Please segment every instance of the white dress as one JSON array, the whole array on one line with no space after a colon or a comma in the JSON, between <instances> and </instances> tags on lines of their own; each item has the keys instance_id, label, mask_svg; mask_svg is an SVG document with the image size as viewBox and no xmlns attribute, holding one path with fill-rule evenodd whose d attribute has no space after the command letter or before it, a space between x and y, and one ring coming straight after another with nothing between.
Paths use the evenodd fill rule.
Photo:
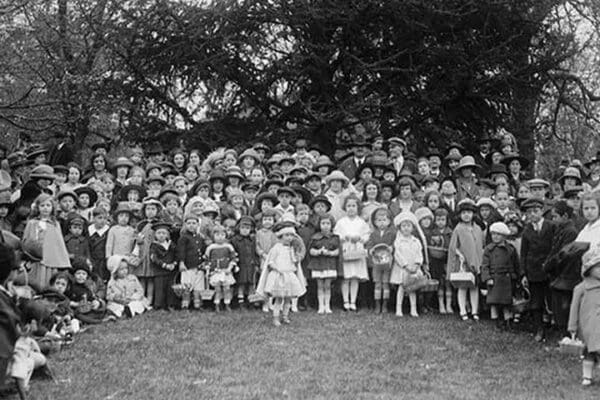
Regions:
<instances>
[{"instance_id":1,"label":"white dress","mask_svg":"<svg viewBox=\"0 0 600 400\"><path fill-rule=\"evenodd\" d=\"M342 254L353 247L364 249L364 244L368 240L370 232L369 226L360 216L352 217L344 216L336 224L333 232L340 237L342 250ZM343 279L350 279L369 280L365 251L365 256L355 260L343 260ZM359 242L355 244L351 243L349 238L359 236L360 238Z\"/></svg>"},{"instance_id":2,"label":"white dress","mask_svg":"<svg viewBox=\"0 0 600 400\"><path fill-rule=\"evenodd\" d=\"M390 278L390 283L399 285L403 284L407 274L411 274L406 267L413 269L415 264L423 265L423 254L421 242L415 236L406 237L399 232L398 231L394 244L394 262Z\"/></svg>"}]
</instances>

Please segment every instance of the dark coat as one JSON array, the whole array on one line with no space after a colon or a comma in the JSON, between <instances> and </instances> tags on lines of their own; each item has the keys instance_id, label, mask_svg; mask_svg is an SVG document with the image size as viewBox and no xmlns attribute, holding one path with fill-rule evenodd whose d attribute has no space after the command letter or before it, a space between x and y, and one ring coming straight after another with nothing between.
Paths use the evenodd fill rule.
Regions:
<instances>
[{"instance_id":1,"label":"dark coat","mask_svg":"<svg viewBox=\"0 0 600 400\"><path fill-rule=\"evenodd\" d=\"M170 275L174 272L168 270L164 268L164 264L170 264L175 263L176 257L176 250L175 246L172 241L166 250L161 244L156 242L152 242L150 246L150 261L151 267L154 272L154 276L163 276Z\"/></svg>"},{"instance_id":2,"label":"dark coat","mask_svg":"<svg viewBox=\"0 0 600 400\"><path fill-rule=\"evenodd\" d=\"M12 358L15 343L19 335L18 332L18 325L20 322L20 312L14 300L4 288L5 287L0 286L0 369L5 369L7 365L6 361ZM6 371L0 370L3 377L6 376Z\"/></svg>"},{"instance_id":3,"label":"dark coat","mask_svg":"<svg viewBox=\"0 0 600 400\"><path fill-rule=\"evenodd\" d=\"M186 268L191 269L198 268L201 264L206 248L206 237L200 233L194 234L185 229L181 234L177 243L177 260L185 263Z\"/></svg>"},{"instance_id":4,"label":"dark coat","mask_svg":"<svg viewBox=\"0 0 600 400\"><path fill-rule=\"evenodd\" d=\"M64 237L65 244L70 257L81 257L87 259L91 259L90 255L89 242L85 236L81 235L76 237L69 233Z\"/></svg>"},{"instance_id":5,"label":"dark coat","mask_svg":"<svg viewBox=\"0 0 600 400\"><path fill-rule=\"evenodd\" d=\"M52 147L49 153L48 158L48 164L52 166L61 165L65 166L69 163L74 161L74 153L73 148L67 141L63 141L58 143Z\"/></svg>"},{"instance_id":6,"label":"dark coat","mask_svg":"<svg viewBox=\"0 0 600 400\"><path fill-rule=\"evenodd\" d=\"M522 237L521 254L521 263L526 273L528 280L532 282L545 282L549 278L544 270L543 266L548 256L552 250L552 242L554 237L555 225L546 219L544 219L541 231L536 233L531 223L527 223L524 229Z\"/></svg>"},{"instance_id":7,"label":"dark coat","mask_svg":"<svg viewBox=\"0 0 600 400\"><path fill-rule=\"evenodd\" d=\"M349 157L340 163L339 168L339 170L343 172L351 181L355 179L359 166L355 161L354 157Z\"/></svg>"},{"instance_id":8,"label":"dark coat","mask_svg":"<svg viewBox=\"0 0 600 400\"><path fill-rule=\"evenodd\" d=\"M576 227L574 221L568 221L565 223L557 226L552 245L552 250L543 268L551 281L550 285L553 289L571 291L581 280L581 256L578 254L569 254L562 251L567 245L575 241L579 231Z\"/></svg>"},{"instance_id":9,"label":"dark coat","mask_svg":"<svg viewBox=\"0 0 600 400\"><path fill-rule=\"evenodd\" d=\"M493 243L488 244L484 249L483 258L481 269L481 279L483 283L493 279L493 285L488 286L487 303L508 305L512 304L512 292L514 284L524 275L520 265L518 253L512 244L505 241L497 244Z\"/></svg>"},{"instance_id":10,"label":"dark coat","mask_svg":"<svg viewBox=\"0 0 600 400\"><path fill-rule=\"evenodd\" d=\"M247 236L243 236L239 234L235 234L231 239L231 243L235 250L238 256L238 264L239 270L236 276L236 282L240 284L255 284L258 279L255 279L254 275L259 266L259 262L256 250L256 240L254 235Z\"/></svg>"},{"instance_id":11,"label":"dark coat","mask_svg":"<svg viewBox=\"0 0 600 400\"><path fill-rule=\"evenodd\" d=\"M106 268L106 242L108 233L108 228L101 236L98 232L94 232L88 239L89 245L89 256L93 266L93 270L104 280L108 280L110 278L110 274Z\"/></svg>"}]
</instances>

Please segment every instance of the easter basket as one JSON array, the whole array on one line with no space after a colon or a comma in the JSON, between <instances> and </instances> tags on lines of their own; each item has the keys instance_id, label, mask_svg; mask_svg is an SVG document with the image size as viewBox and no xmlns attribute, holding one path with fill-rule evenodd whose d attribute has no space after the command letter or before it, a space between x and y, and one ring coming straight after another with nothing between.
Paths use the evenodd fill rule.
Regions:
<instances>
[{"instance_id":1,"label":"easter basket","mask_svg":"<svg viewBox=\"0 0 600 400\"><path fill-rule=\"evenodd\" d=\"M248 295L247 298L249 303L259 303L264 301L264 297L256 292L256 277L258 272L256 270L253 276L253 284L254 292Z\"/></svg>"},{"instance_id":2,"label":"easter basket","mask_svg":"<svg viewBox=\"0 0 600 400\"><path fill-rule=\"evenodd\" d=\"M362 244L357 242L358 243L348 243L344 244L343 248L342 255L344 261L355 261L363 259L368 255Z\"/></svg>"},{"instance_id":3,"label":"easter basket","mask_svg":"<svg viewBox=\"0 0 600 400\"><path fill-rule=\"evenodd\" d=\"M210 289L209 282L209 274L207 270L204 276L205 282L205 289L199 291L200 296L202 300L207 301L209 301L213 299L216 290Z\"/></svg>"},{"instance_id":4,"label":"easter basket","mask_svg":"<svg viewBox=\"0 0 600 400\"><path fill-rule=\"evenodd\" d=\"M171 288L174 294L179 298L183 297L184 293L189 293L191 290L191 286L186 284L180 283L181 275L180 271L174 276L173 280L173 284L172 282Z\"/></svg>"},{"instance_id":5,"label":"easter basket","mask_svg":"<svg viewBox=\"0 0 600 400\"><path fill-rule=\"evenodd\" d=\"M457 255L459 259L459 272L453 272L449 274L449 280L451 284L454 288L465 288L470 289L475 287L475 275L471 272L467 272L465 269L465 262L464 257L461 253L457 251Z\"/></svg>"},{"instance_id":6,"label":"easter basket","mask_svg":"<svg viewBox=\"0 0 600 400\"><path fill-rule=\"evenodd\" d=\"M427 280L424 284L424 286L419 290L422 292L437 292L440 283L439 280L433 279L427 279Z\"/></svg>"},{"instance_id":7,"label":"easter basket","mask_svg":"<svg viewBox=\"0 0 600 400\"><path fill-rule=\"evenodd\" d=\"M518 286L515 291L512 302L512 306L513 312L518 313L524 313L528 308L530 301L531 296L530 292L528 288L524 286Z\"/></svg>"},{"instance_id":8,"label":"easter basket","mask_svg":"<svg viewBox=\"0 0 600 400\"><path fill-rule=\"evenodd\" d=\"M559 343L559 350L562 354L571 355L579 357L583 355L585 349L585 345L581 340L574 338L564 337Z\"/></svg>"},{"instance_id":9,"label":"easter basket","mask_svg":"<svg viewBox=\"0 0 600 400\"><path fill-rule=\"evenodd\" d=\"M391 268L392 264L393 258L392 248L384 243L376 244L370 251L371 259L373 266L381 268Z\"/></svg>"}]
</instances>

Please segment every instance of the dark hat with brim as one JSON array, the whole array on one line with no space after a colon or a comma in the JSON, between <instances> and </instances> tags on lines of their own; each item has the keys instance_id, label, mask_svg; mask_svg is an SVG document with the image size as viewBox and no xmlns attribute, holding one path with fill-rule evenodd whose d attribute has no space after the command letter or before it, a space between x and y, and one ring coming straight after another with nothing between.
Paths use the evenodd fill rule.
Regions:
<instances>
[{"instance_id":1,"label":"dark hat with brim","mask_svg":"<svg viewBox=\"0 0 600 400\"><path fill-rule=\"evenodd\" d=\"M495 175L500 174L504 175L508 177L508 172L506 166L503 164L492 164L487 175L489 177L491 177Z\"/></svg>"},{"instance_id":2,"label":"dark hat with brim","mask_svg":"<svg viewBox=\"0 0 600 400\"><path fill-rule=\"evenodd\" d=\"M56 177L54 173L54 169L50 166L45 164L41 164L32 169L29 175L31 179L41 179L54 180Z\"/></svg>"},{"instance_id":3,"label":"dark hat with brim","mask_svg":"<svg viewBox=\"0 0 600 400\"><path fill-rule=\"evenodd\" d=\"M75 191L78 197L82 194L88 194L88 195L90 199L90 205L94 205L96 202L98 198L98 194L97 193L94 189L89 186L84 186L77 188Z\"/></svg>"},{"instance_id":4,"label":"dark hat with brim","mask_svg":"<svg viewBox=\"0 0 600 400\"><path fill-rule=\"evenodd\" d=\"M507 155L502 159L502 163L508 166L512 161L516 160L520 163L522 168L527 168L528 164L529 166L529 161L525 158L516 153L511 154Z\"/></svg>"},{"instance_id":5,"label":"dark hat with brim","mask_svg":"<svg viewBox=\"0 0 600 400\"><path fill-rule=\"evenodd\" d=\"M291 197L295 197L296 195L296 193L291 187L287 186L282 186L284 187L280 187L277 192L277 196L278 196L285 193L289 194Z\"/></svg>"},{"instance_id":6,"label":"dark hat with brim","mask_svg":"<svg viewBox=\"0 0 600 400\"><path fill-rule=\"evenodd\" d=\"M142 199L146 197L146 191L142 186L133 184L129 184L122 187L119 192L119 200L123 201L127 201L127 196L130 191L137 191L139 194L139 198Z\"/></svg>"},{"instance_id":7,"label":"dark hat with brim","mask_svg":"<svg viewBox=\"0 0 600 400\"><path fill-rule=\"evenodd\" d=\"M255 202L260 209L260 207L261 203L265 200L270 200L272 203L274 205L278 203L278 200L276 195L270 192L266 191L258 195L256 199L255 198Z\"/></svg>"},{"instance_id":8,"label":"dark hat with brim","mask_svg":"<svg viewBox=\"0 0 600 400\"><path fill-rule=\"evenodd\" d=\"M381 181L381 188L391 188L392 190L392 197L396 197L398 194L398 186L395 181L383 180L385 181Z\"/></svg>"},{"instance_id":9,"label":"dark hat with brim","mask_svg":"<svg viewBox=\"0 0 600 400\"><path fill-rule=\"evenodd\" d=\"M152 230L156 232L156 231L160 229L164 229L168 231L170 233L173 226L170 224L164 221L159 221L152 224Z\"/></svg>"},{"instance_id":10,"label":"dark hat with brim","mask_svg":"<svg viewBox=\"0 0 600 400\"><path fill-rule=\"evenodd\" d=\"M65 197L72 197L76 204L78 200L78 196L75 191L69 190L61 190L57 195L57 199L59 202Z\"/></svg>"},{"instance_id":11,"label":"dark hat with brim","mask_svg":"<svg viewBox=\"0 0 600 400\"><path fill-rule=\"evenodd\" d=\"M445 154L449 154L451 149L458 149L461 155L462 155L466 154L466 150L464 146L457 142L451 142L448 146L445 151Z\"/></svg>"},{"instance_id":12,"label":"dark hat with brim","mask_svg":"<svg viewBox=\"0 0 600 400\"><path fill-rule=\"evenodd\" d=\"M159 175L152 175L146 179L146 184L148 185L153 182L158 182L162 185L164 185L166 182L165 178Z\"/></svg>"},{"instance_id":13,"label":"dark hat with brim","mask_svg":"<svg viewBox=\"0 0 600 400\"><path fill-rule=\"evenodd\" d=\"M284 182L282 180L278 179L269 179L267 180L266 180L263 186L266 188L267 188L273 185L279 185L277 186L282 187L284 186Z\"/></svg>"},{"instance_id":14,"label":"dark hat with brim","mask_svg":"<svg viewBox=\"0 0 600 400\"><path fill-rule=\"evenodd\" d=\"M457 206L457 210L459 213L463 211L470 211L477 212L478 210L476 203L472 200L467 198L460 201Z\"/></svg>"},{"instance_id":15,"label":"dark hat with brim","mask_svg":"<svg viewBox=\"0 0 600 400\"><path fill-rule=\"evenodd\" d=\"M563 196L565 199L569 198L578 197L584 190L583 186L578 185L570 188L564 191Z\"/></svg>"},{"instance_id":16,"label":"dark hat with brim","mask_svg":"<svg viewBox=\"0 0 600 400\"><path fill-rule=\"evenodd\" d=\"M298 197L299 195L302 200L302 204L309 204L312 198L312 196L308 189L302 186L298 185L292 185L291 187L294 191Z\"/></svg>"},{"instance_id":17,"label":"dark hat with brim","mask_svg":"<svg viewBox=\"0 0 600 400\"><path fill-rule=\"evenodd\" d=\"M33 160L40 155L45 154L46 154L49 152L47 148L45 148L41 147L41 148L32 149L29 153L28 151L26 158L29 160Z\"/></svg>"},{"instance_id":18,"label":"dark hat with brim","mask_svg":"<svg viewBox=\"0 0 600 400\"><path fill-rule=\"evenodd\" d=\"M91 146L93 151L95 151L98 149L103 148L108 151L110 149L110 145L106 142L102 141L94 144Z\"/></svg>"},{"instance_id":19,"label":"dark hat with brim","mask_svg":"<svg viewBox=\"0 0 600 400\"><path fill-rule=\"evenodd\" d=\"M310 209L314 208L314 205L320 202L326 205L328 211L331 209L332 205L328 198L326 196L322 195L318 195L311 199L309 206L312 208Z\"/></svg>"}]
</instances>

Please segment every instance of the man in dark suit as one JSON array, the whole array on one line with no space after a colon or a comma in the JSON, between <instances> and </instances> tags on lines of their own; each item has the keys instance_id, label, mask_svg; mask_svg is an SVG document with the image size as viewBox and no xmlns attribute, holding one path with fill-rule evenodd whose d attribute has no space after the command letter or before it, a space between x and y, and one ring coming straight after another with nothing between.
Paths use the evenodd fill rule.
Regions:
<instances>
[{"instance_id":1,"label":"man in dark suit","mask_svg":"<svg viewBox=\"0 0 600 400\"><path fill-rule=\"evenodd\" d=\"M355 177L357 171L360 166L366 161L367 155L369 149L369 145L364 137L359 137L353 144L353 156L348 158L341 162L339 169L341 171L352 181Z\"/></svg>"},{"instance_id":2,"label":"man in dark suit","mask_svg":"<svg viewBox=\"0 0 600 400\"><path fill-rule=\"evenodd\" d=\"M529 307L532 311L534 322L536 329L535 340L540 343L545 337L543 316L545 310L551 303L550 291L549 287L548 276L544 269L544 265L548 256L552 251L552 246L555 230L555 225L543 217L544 203L541 199L531 198L523 202L521 206L522 210L526 213L528 221L524 229L522 237L521 258L521 263L525 270L531 296Z\"/></svg>"},{"instance_id":3,"label":"man in dark suit","mask_svg":"<svg viewBox=\"0 0 600 400\"><path fill-rule=\"evenodd\" d=\"M51 147L48 157L48 164L52 166L61 165L65 166L69 163L74 161L73 137L70 134L65 137L61 135L57 137L56 143Z\"/></svg>"}]
</instances>

